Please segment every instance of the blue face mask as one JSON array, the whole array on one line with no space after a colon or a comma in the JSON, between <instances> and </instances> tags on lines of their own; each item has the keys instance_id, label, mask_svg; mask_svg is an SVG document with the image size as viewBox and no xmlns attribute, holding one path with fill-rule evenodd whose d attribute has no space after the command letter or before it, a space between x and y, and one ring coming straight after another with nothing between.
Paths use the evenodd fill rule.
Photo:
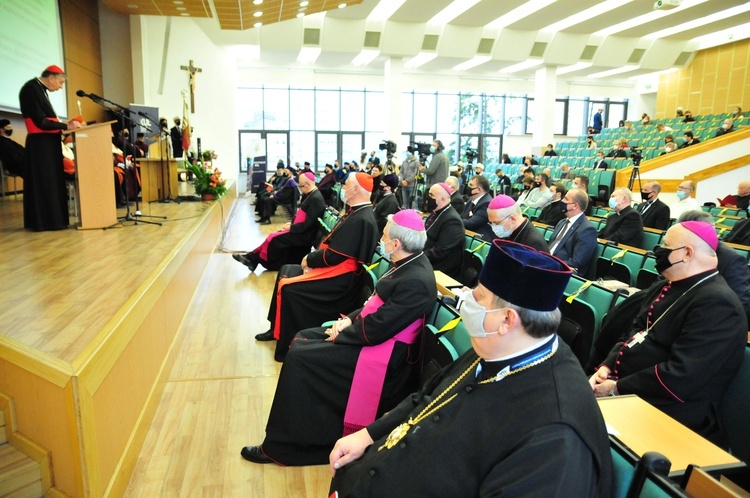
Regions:
<instances>
[{"instance_id":1,"label":"blue face mask","mask_svg":"<svg viewBox=\"0 0 750 498\"><path fill-rule=\"evenodd\" d=\"M436 152L436 148L434 146L430 146L430 152L434 154Z\"/></svg>"},{"instance_id":2,"label":"blue face mask","mask_svg":"<svg viewBox=\"0 0 750 498\"><path fill-rule=\"evenodd\" d=\"M509 229L506 230L504 227L504 222L509 217L505 217L499 224L491 224L491 229L495 236L502 239L507 238L511 235L512 231Z\"/></svg>"},{"instance_id":3,"label":"blue face mask","mask_svg":"<svg viewBox=\"0 0 750 498\"><path fill-rule=\"evenodd\" d=\"M677 198L681 200L685 199L687 197L687 193L683 191L678 190L676 194Z\"/></svg>"},{"instance_id":4,"label":"blue face mask","mask_svg":"<svg viewBox=\"0 0 750 498\"><path fill-rule=\"evenodd\" d=\"M609 200L609 206L611 209L615 209L617 204L616 198L612 197Z\"/></svg>"},{"instance_id":5,"label":"blue face mask","mask_svg":"<svg viewBox=\"0 0 750 498\"><path fill-rule=\"evenodd\" d=\"M391 261L391 254L396 251L387 252L386 246L386 242L385 242L381 240L379 243L379 251L382 256L388 261Z\"/></svg>"},{"instance_id":6,"label":"blue face mask","mask_svg":"<svg viewBox=\"0 0 750 498\"><path fill-rule=\"evenodd\" d=\"M342 188L340 191L340 197L341 201L345 204L347 204L347 198L345 190Z\"/></svg>"}]
</instances>

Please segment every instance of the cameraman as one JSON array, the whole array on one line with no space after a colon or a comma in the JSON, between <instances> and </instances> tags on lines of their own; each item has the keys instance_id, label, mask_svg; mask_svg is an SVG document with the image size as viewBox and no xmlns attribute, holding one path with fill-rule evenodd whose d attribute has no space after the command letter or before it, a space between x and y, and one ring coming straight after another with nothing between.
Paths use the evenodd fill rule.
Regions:
<instances>
[{"instance_id":1,"label":"cameraman","mask_svg":"<svg viewBox=\"0 0 750 498\"><path fill-rule=\"evenodd\" d=\"M435 140L430 148L430 152L432 155L432 159L427 166L420 164L418 167L420 172L424 173L426 177L425 182L425 187L427 192L432 185L440 182L444 182L449 176L449 166L448 159L444 152L444 146L440 140Z\"/></svg>"},{"instance_id":2,"label":"cameraman","mask_svg":"<svg viewBox=\"0 0 750 498\"><path fill-rule=\"evenodd\" d=\"M405 209L411 209L412 199L419 162L417 158L412 151L407 151L405 159L401 165L399 179L401 188L400 189L402 197L402 207Z\"/></svg>"}]
</instances>

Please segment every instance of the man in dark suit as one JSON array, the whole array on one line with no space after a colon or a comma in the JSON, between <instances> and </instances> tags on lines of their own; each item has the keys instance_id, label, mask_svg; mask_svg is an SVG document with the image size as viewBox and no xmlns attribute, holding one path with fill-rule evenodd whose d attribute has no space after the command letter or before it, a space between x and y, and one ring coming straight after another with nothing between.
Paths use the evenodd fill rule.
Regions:
<instances>
[{"instance_id":1,"label":"man in dark suit","mask_svg":"<svg viewBox=\"0 0 750 498\"><path fill-rule=\"evenodd\" d=\"M176 116L172 119L175 125L170 130L170 135L172 143L173 149L173 153L175 158L183 158L182 133L181 127L181 122L180 117Z\"/></svg>"},{"instance_id":2,"label":"man in dark suit","mask_svg":"<svg viewBox=\"0 0 750 498\"><path fill-rule=\"evenodd\" d=\"M451 188L450 201L451 205L457 213L462 213L465 208L465 202L461 194L459 186L458 178L454 176L449 176L446 180L446 184Z\"/></svg>"},{"instance_id":3,"label":"man in dark suit","mask_svg":"<svg viewBox=\"0 0 750 498\"><path fill-rule=\"evenodd\" d=\"M469 188L470 196L461 217L463 221L465 229L473 231L477 231L488 222L487 208L491 200L489 193L489 182L487 178L483 176L473 176L469 183Z\"/></svg>"},{"instance_id":4,"label":"man in dark suit","mask_svg":"<svg viewBox=\"0 0 750 498\"><path fill-rule=\"evenodd\" d=\"M550 238L550 253L562 260L571 267L580 275L585 275L593 259L597 246L597 231L584 214L588 204L588 195L582 189L570 189L562 200L560 208L565 214L566 218L558 223Z\"/></svg>"},{"instance_id":5,"label":"man in dark suit","mask_svg":"<svg viewBox=\"0 0 750 498\"><path fill-rule=\"evenodd\" d=\"M668 230L670 219L670 207L658 199L661 189L659 182L649 182L642 186L641 194L643 202L637 208L638 213L641 214L643 226L660 230Z\"/></svg>"},{"instance_id":6,"label":"man in dark suit","mask_svg":"<svg viewBox=\"0 0 750 498\"><path fill-rule=\"evenodd\" d=\"M450 188L444 181L429 187L428 196L434 203L435 208L431 214L425 221L425 227L427 238L424 248L424 253L428 258L434 270L439 270L455 279L460 276L463 253L465 231L460 216L450 204Z\"/></svg>"},{"instance_id":7,"label":"man in dark suit","mask_svg":"<svg viewBox=\"0 0 750 498\"><path fill-rule=\"evenodd\" d=\"M643 237L643 223L640 216L630 205L632 201L632 192L627 188L623 187L615 190L610 196L609 205L615 212L610 215L607 219L605 227L600 230L599 237L613 242L639 247Z\"/></svg>"},{"instance_id":8,"label":"man in dark suit","mask_svg":"<svg viewBox=\"0 0 750 498\"><path fill-rule=\"evenodd\" d=\"M487 209L489 223L480 230L483 239L489 241L496 239L504 239L531 247L541 252L550 252L541 231L537 230L529 218L522 215L520 206L510 197L502 194L492 199Z\"/></svg>"},{"instance_id":9,"label":"man in dark suit","mask_svg":"<svg viewBox=\"0 0 750 498\"><path fill-rule=\"evenodd\" d=\"M561 210L561 205L560 203L567 193L566 187L561 183L556 183L550 186L550 190L553 196L552 202L545 207L538 216L537 221L547 225L556 226L558 222L565 218L565 214Z\"/></svg>"},{"instance_id":10,"label":"man in dark suit","mask_svg":"<svg viewBox=\"0 0 750 498\"><path fill-rule=\"evenodd\" d=\"M684 148L700 143L700 139L694 138L694 135L692 131L687 131L685 132L684 133L684 140L682 144L679 148L681 149Z\"/></svg>"},{"instance_id":11,"label":"man in dark suit","mask_svg":"<svg viewBox=\"0 0 750 498\"><path fill-rule=\"evenodd\" d=\"M600 151L598 151L596 160L592 169L596 170L597 169L601 169L605 170L608 168L608 164L604 159L604 152Z\"/></svg>"}]
</instances>

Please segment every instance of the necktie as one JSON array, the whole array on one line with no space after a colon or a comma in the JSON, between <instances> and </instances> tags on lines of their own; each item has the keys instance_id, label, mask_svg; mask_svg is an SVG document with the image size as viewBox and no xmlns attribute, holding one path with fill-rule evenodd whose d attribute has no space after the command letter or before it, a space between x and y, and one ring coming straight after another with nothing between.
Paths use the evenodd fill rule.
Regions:
<instances>
[{"instance_id":1,"label":"necktie","mask_svg":"<svg viewBox=\"0 0 750 498\"><path fill-rule=\"evenodd\" d=\"M649 208L651 204L647 202L642 206L641 215L645 214L645 213Z\"/></svg>"},{"instance_id":2,"label":"necktie","mask_svg":"<svg viewBox=\"0 0 750 498\"><path fill-rule=\"evenodd\" d=\"M571 224L570 220L567 220L555 239L554 240L550 248L550 253L554 255L555 252Z\"/></svg>"}]
</instances>

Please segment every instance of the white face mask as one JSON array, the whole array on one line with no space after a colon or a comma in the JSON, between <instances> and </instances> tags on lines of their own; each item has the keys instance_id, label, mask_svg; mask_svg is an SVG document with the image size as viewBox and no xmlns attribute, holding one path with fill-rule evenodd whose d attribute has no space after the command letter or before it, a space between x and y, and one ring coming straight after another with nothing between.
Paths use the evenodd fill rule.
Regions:
<instances>
[{"instance_id":1,"label":"white face mask","mask_svg":"<svg viewBox=\"0 0 750 498\"><path fill-rule=\"evenodd\" d=\"M476 338L483 338L489 335L494 335L499 333L499 331L491 332L487 332L484 328L484 321L487 313L489 313L503 310L503 308L488 310L477 302L473 295L473 291L467 293L467 295L460 309L460 315L469 336Z\"/></svg>"}]
</instances>

